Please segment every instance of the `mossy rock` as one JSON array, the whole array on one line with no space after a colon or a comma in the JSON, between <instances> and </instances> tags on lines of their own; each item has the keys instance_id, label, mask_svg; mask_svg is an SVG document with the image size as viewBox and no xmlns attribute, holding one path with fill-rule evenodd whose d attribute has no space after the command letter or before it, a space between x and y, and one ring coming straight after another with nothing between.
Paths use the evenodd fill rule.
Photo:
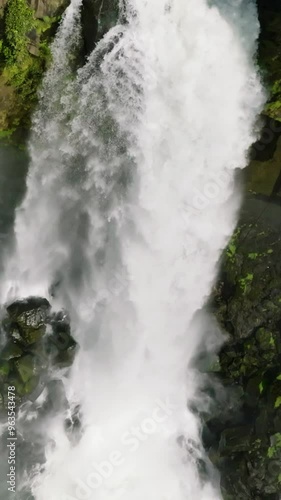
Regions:
<instances>
[{"instance_id":1,"label":"mossy rock","mask_svg":"<svg viewBox=\"0 0 281 500\"><path fill-rule=\"evenodd\" d=\"M24 356L23 356L15 361L14 364L19 375L21 379L24 384L30 380L35 374L36 369L35 366L35 358L28 354Z\"/></svg>"},{"instance_id":2,"label":"mossy rock","mask_svg":"<svg viewBox=\"0 0 281 500\"><path fill-rule=\"evenodd\" d=\"M5 379L8 377L10 370L10 364L9 362L4 360L0 360L0 378Z\"/></svg>"},{"instance_id":3,"label":"mossy rock","mask_svg":"<svg viewBox=\"0 0 281 500\"><path fill-rule=\"evenodd\" d=\"M265 328L259 328L256 332L255 336L259 347L262 351L271 351L275 352L276 350L276 339L272 332L268 330Z\"/></svg>"},{"instance_id":4,"label":"mossy rock","mask_svg":"<svg viewBox=\"0 0 281 500\"><path fill-rule=\"evenodd\" d=\"M226 429L222 432L219 447L219 449L222 455L226 454L230 454L239 453L242 451L248 451L251 447L251 427L238 427L236 428Z\"/></svg>"},{"instance_id":5,"label":"mossy rock","mask_svg":"<svg viewBox=\"0 0 281 500\"><path fill-rule=\"evenodd\" d=\"M261 26L261 33L259 43L259 63L263 73L270 95L269 103L267 105L265 109L265 113L277 120L281 120L281 89L280 85L281 77L280 54L281 46L281 12L273 7L270 1L264 2L258 0L259 14Z\"/></svg>"},{"instance_id":6,"label":"mossy rock","mask_svg":"<svg viewBox=\"0 0 281 500\"><path fill-rule=\"evenodd\" d=\"M23 352L22 348L17 344L12 341L8 341L8 342L4 347L0 354L0 359L6 361L8 361L12 359L19 358L22 356Z\"/></svg>"},{"instance_id":7,"label":"mossy rock","mask_svg":"<svg viewBox=\"0 0 281 500\"><path fill-rule=\"evenodd\" d=\"M23 390L23 396L29 396L35 391L39 384L40 380L40 379L39 375L33 375L29 380L25 382Z\"/></svg>"},{"instance_id":8,"label":"mossy rock","mask_svg":"<svg viewBox=\"0 0 281 500\"><path fill-rule=\"evenodd\" d=\"M219 410L210 415L206 427L215 420L216 440L211 441L212 452L216 457L216 465L221 475L222 498L242 499L277 500L281 492L281 447L279 441L281 434L281 264L279 256L281 252L281 206L273 197L248 196L242 209L238 226L221 260L221 271L210 304L222 328L226 332L225 343L219 352L221 372L211 375L226 387L226 393L234 386L240 388L242 392L240 402L234 406L231 414L221 405L219 398L216 406ZM220 444L219 449L217 443L218 439Z\"/></svg>"},{"instance_id":9,"label":"mossy rock","mask_svg":"<svg viewBox=\"0 0 281 500\"><path fill-rule=\"evenodd\" d=\"M26 299L19 300L12 303L6 308L10 318L13 322L18 324L23 327L26 326L30 327L37 328L45 324L46 319L50 310L50 304L47 299L39 297L29 297Z\"/></svg>"},{"instance_id":10,"label":"mossy rock","mask_svg":"<svg viewBox=\"0 0 281 500\"><path fill-rule=\"evenodd\" d=\"M22 329L22 337L25 343L29 345L33 344L39 341L44 335L46 331L46 327L45 325L37 329L28 328Z\"/></svg>"},{"instance_id":11,"label":"mossy rock","mask_svg":"<svg viewBox=\"0 0 281 500\"><path fill-rule=\"evenodd\" d=\"M16 330L25 344L29 345L38 342L44 335L46 331L46 323L50 309L50 303L44 298L31 297L27 299L14 302L7 307L7 310L11 324L9 331L11 335L15 336L14 331Z\"/></svg>"}]
</instances>

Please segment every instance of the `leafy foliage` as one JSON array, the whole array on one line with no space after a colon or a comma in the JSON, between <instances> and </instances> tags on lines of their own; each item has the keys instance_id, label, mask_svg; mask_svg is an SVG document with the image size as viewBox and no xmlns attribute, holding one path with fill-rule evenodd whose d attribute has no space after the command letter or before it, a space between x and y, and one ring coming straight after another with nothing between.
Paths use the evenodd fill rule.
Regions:
<instances>
[{"instance_id":1,"label":"leafy foliage","mask_svg":"<svg viewBox=\"0 0 281 500\"><path fill-rule=\"evenodd\" d=\"M2 50L7 64L11 64L23 61L26 56L27 56L28 52L27 48L28 42L27 34L34 28L35 22L33 10L27 5L26 0L8 0L4 17L4 41L2 46Z\"/></svg>"},{"instance_id":2,"label":"leafy foliage","mask_svg":"<svg viewBox=\"0 0 281 500\"><path fill-rule=\"evenodd\" d=\"M7 95L0 109L0 139L10 139L18 141L24 140L26 133L30 128L31 122L31 115L37 102L37 91L41 83L42 77L51 60L50 44L54 36L61 16L47 17L36 19L34 12L28 5L26 0L8 0L5 9L0 29L1 33L0 48L0 63L1 69L0 86Z\"/></svg>"}]
</instances>

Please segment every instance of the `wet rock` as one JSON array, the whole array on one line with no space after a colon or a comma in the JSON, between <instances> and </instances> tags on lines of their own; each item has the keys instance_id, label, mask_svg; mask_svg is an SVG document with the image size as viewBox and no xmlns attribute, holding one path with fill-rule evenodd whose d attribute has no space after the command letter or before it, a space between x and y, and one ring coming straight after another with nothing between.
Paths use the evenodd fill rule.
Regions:
<instances>
[{"instance_id":1,"label":"wet rock","mask_svg":"<svg viewBox=\"0 0 281 500\"><path fill-rule=\"evenodd\" d=\"M95 46L97 38L98 28L98 21L97 17L98 11L96 6L96 2L93 0L84 0L82 6L81 16L82 26L82 32L84 43L85 55L90 55Z\"/></svg>"},{"instance_id":2,"label":"wet rock","mask_svg":"<svg viewBox=\"0 0 281 500\"><path fill-rule=\"evenodd\" d=\"M65 9L69 3L69 1L67 0L30 0L29 2L31 7L34 9L36 17L42 19L45 17L51 17L56 16L62 13Z\"/></svg>"},{"instance_id":3,"label":"wet rock","mask_svg":"<svg viewBox=\"0 0 281 500\"><path fill-rule=\"evenodd\" d=\"M45 298L35 297L31 297L15 301L7 307L7 316L3 319L2 326L7 339L0 352L0 393L3 397L0 409L4 409L7 402L6 398L7 384L14 386L19 405L26 400L35 401L45 388L49 388L49 393L58 394L51 382L49 387L49 369L54 366L58 369L71 367L77 348L77 344L71 333L70 319L66 311L52 312L50 304ZM63 401L63 392L58 400Z\"/></svg>"},{"instance_id":4,"label":"wet rock","mask_svg":"<svg viewBox=\"0 0 281 500\"><path fill-rule=\"evenodd\" d=\"M240 388L241 392L239 403L233 406L231 414L215 393L214 409L207 419L203 415L205 428L203 435L208 435L205 444L221 475L221 488L224 499L278 499L281 492L281 433L281 266L279 256L281 252L281 205L273 198L261 199L252 196L247 198L243 208L238 226L221 261L221 274L215 287L210 305L222 328L226 333L225 342L219 353L220 372L212 374L228 393L234 385Z\"/></svg>"},{"instance_id":5,"label":"wet rock","mask_svg":"<svg viewBox=\"0 0 281 500\"><path fill-rule=\"evenodd\" d=\"M19 334L26 344L33 344L42 338L46 331L47 318L50 311L50 304L45 298L33 297L29 297L31 298L15 301L7 307L7 310L11 324L16 325Z\"/></svg>"},{"instance_id":6,"label":"wet rock","mask_svg":"<svg viewBox=\"0 0 281 500\"><path fill-rule=\"evenodd\" d=\"M221 478L221 489L222 495L224 500L249 500L253 498L250 491L248 487L248 473L246 461L240 457L236 458L236 457L228 460L224 462L224 473Z\"/></svg>"},{"instance_id":7,"label":"wet rock","mask_svg":"<svg viewBox=\"0 0 281 500\"><path fill-rule=\"evenodd\" d=\"M86 56L90 55L96 44L104 35L112 27L117 23L119 12L118 1L114 0L83 0L81 13L82 33L84 44L84 55Z\"/></svg>"},{"instance_id":8,"label":"wet rock","mask_svg":"<svg viewBox=\"0 0 281 500\"><path fill-rule=\"evenodd\" d=\"M252 430L250 426L242 426L240 427L226 429L222 432L219 445L219 449L222 455L230 455L241 452L250 450L251 446L251 432Z\"/></svg>"},{"instance_id":9,"label":"wet rock","mask_svg":"<svg viewBox=\"0 0 281 500\"><path fill-rule=\"evenodd\" d=\"M17 372L21 379L24 384L30 380L36 373L35 362L35 358L28 354L21 357L14 362Z\"/></svg>"},{"instance_id":10,"label":"wet rock","mask_svg":"<svg viewBox=\"0 0 281 500\"><path fill-rule=\"evenodd\" d=\"M71 366L77 349L77 344L71 334L70 319L67 313L62 310L52 315L50 322L52 329L52 334L48 338L48 343L47 350L49 354L52 359L54 364L60 368L63 368Z\"/></svg>"},{"instance_id":11,"label":"wet rock","mask_svg":"<svg viewBox=\"0 0 281 500\"><path fill-rule=\"evenodd\" d=\"M71 442L76 443L81 438L82 432L82 417L79 405L76 405L73 410L69 409L67 418L65 420L65 430Z\"/></svg>"},{"instance_id":12,"label":"wet rock","mask_svg":"<svg viewBox=\"0 0 281 500\"><path fill-rule=\"evenodd\" d=\"M63 382L60 380L50 380L46 385L47 396L43 405L40 411L41 414L50 415L56 414L63 410L66 411L69 407L69 405L65 393Z\"/></svg>"},{"instance_id":13,"label":"wet rock","mask_svg":"<svg viewBox=\"0 0 281 500\"><path fill-rule=\"evenodd\" d=\"M280 2L277 0L258 0L258 9L261 28L261 33L259 43L259 56L260 64L265 74L268 86L271 91L271 96L268 104L266 108L266 113L273 118L280 120L281 118L281 92L280 88L281 70L279 57L281 45L281 15Z\"/></svg>"},{"instance_id":14,"label":"wet rock","mask_svg":"<svg viewBox=\"0 0 281 500\"><path fill-rule=\"evenodd\" d=\"M0 354L1 360L8 361L12 359L19 358L22 356L23 352L22 348L17 344L12 341L8 341L8 342L3 349Z\"/></svg>"},{"instance_id":15,"label":"wet rock","mask_svg":"<svg viewBox=\"0 0 281 500\"><path fill-rule=\"evenodd\" d=\"M2 360L0 362L0 376L2 379L6 379L9 374L10 370L10 363L8 361Z\"/></svg>"},{"instance_id":16,"label":"wet rock","mask_svg":"<svg viewBox=\"0 0 281 500\"><path fill-rule=\"evenodd\" d=\"M28 297L28 298L15 301L7 306L7 311L11 319L15 322L19 324L27 325L35 327L41 326L45 322L47 315L50 310L50 304L47 299L40 297Z\"/></svg>"}]
</instances>

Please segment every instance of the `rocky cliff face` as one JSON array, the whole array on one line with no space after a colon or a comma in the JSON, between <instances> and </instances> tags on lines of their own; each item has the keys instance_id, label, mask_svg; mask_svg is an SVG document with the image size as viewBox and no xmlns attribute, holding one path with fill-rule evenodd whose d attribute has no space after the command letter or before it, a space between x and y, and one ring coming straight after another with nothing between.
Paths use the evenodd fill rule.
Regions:
<instances>
[{"instance_id":1,"label":"rocky cliff face","mask_svg":"<svg viewBox=\"0 0 281 500\"><path fill-rule=\"evenodd\" d=\"M225 341L217 361L210 369L213 374L212 388L213 406L210 413L203 415L204 425L203 437L211 459L221 473L221 486L224 499L259 500L279 500L281 492L281 285L280 253L281 249L281 37L281 3L277 0L258 0L261 29L259 44L259 60L263 78L267 86L269 98L263 117L263 132L260 140L253 147L251 160L244 174L243 182L246 196L238 225L222 259L220 276L213 293L211 307L225 335Z\"/></svg>"},{"instance_id":2,"label":"rocky cliff face","mask_svg":"<svg viewBox=\"0 0 281 500\"><path fill-rule=\"evenodd\" d=\"M259 61L262 72L262 74L267 85L269 96L269 101L266 107L265 112L267 115L278 120L281 120L281 37L281 3L277 0L257 0L261 30L259 45Z\"/></svg>"},{"instance_id":3,"label":"rocky cliff face","mask_svg":"<svg viewBox=\"0 0 281 500\"><path fill-rule=\"evenodd\" d=\"M223 388L215 397L218 403L211 414L206 416L206 425L204 433L205 444L213 461L222 473L222 489L226 499L257 499L277 500L281 492L281 287L281 270L279 257L281 249L281 208L279 200L267 197L248 196L245 201L238 226L223 258L220 277L213 294L212 308L224 332L226 341L220 352L218 361L214 369L216 372L215 379Z\"/></svg>"},{"instance_id":4,"label":"rocky cliff face","mask_svg":"<svg viewBox=\"0 0 281 500\"><path fill-rule=\"evenodd\" d=\"M227 500L279 500L281 492L281 269L280 264L281 236L281 126L279 122L267 118L264 125L264 132L261 139L254 147L252 153L253 158L244 174L245 199L236 230L221 260L220 274L211 298L210 307L221 327L225 340L216 362L211 363L208 370L213 374L206 390L211 394L213 401L210 412L202 415L204 423L203 439L211 459L221 473L221 483L223 498Z\"/></svg>"}]
</instances>

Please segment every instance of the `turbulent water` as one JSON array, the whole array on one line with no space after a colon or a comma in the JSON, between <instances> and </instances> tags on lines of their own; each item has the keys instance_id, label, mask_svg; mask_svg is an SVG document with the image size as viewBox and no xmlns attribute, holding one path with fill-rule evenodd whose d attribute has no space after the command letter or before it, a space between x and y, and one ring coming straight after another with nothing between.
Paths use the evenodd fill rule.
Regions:
<instances>
[{"instance_id":1,"label":"turbulent water","mask_svg":"<svg viewBox=\"0 0 281 500\"><path fill-rule=\"evenodd\" d=\"M208 463L202 478L202 464L205 459L201 444L199 420L189 408L196 395L199 378L191 364L200 344L212 345L213 338L200 311L205 303L216 275L218 259L235 226L240 197L235 187L235 170L246 166L248 148L255 139L254 126L263 98L253 61L258 30L258 21L253 3L246 0L211 1L203 0L129 0L119 7L127 22L112 29L97 46L85 65L75 73L74 56L80 42L80 2L73 0L66 13L53 47L54 62L44 81L30 145L31 161L25 199L17 212L15 226L15 250L8 260L2 287L2 301L31 294L45 296L55 305L70 311L74 333L80 346L70 377L64 380L69 402L81 407L82 429L80 439L74 442L64 433L64 414L49 421L46 427L46 464L25 479L36 500L107 500L121 498L125 500L211 500L221 498L215 477Z\"/></svg>"}]
</instances>

